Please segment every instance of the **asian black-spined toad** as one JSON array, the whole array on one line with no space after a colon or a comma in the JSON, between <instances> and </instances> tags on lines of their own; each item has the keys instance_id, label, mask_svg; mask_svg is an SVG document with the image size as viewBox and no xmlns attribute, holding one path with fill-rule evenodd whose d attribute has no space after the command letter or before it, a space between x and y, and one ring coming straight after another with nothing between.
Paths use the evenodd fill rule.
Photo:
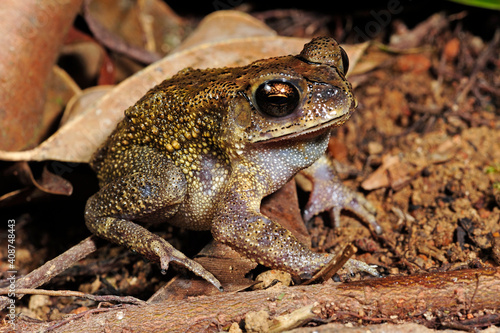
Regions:
<instances>
[{"instance_id":1,"label":"asian black-spined toad","mask_svg":"<svg viewBox=\"0 0 500 333\"><path fill-rule=\"evenodd\" d=\"M168 222L176 226L198 230L210 230L217 241L227 244L240 253L266 266L286 271L302 278L309 278L332 258L332 254L316 254L295 238L290 232L260 213L261 200L281 187L304 167L306 175L313 178L329 176L326 181L316 182L305 216L309 217L323 210L331 210L336 217L341 208L351 209L366 220L380 233L380 228L375 221L373 207L361 196L341 185L335 176L325 152L333 127L343 124L355 109L356 102L345 76L348 65L346 53L332 38L320 37L306 44L300 54L261 60L243 67L200 70L185 69L152 89L133 106L127 109L123 120L92 158L91 166L97 172L101 189L87 201L85 216L87 226L97 236L127 247L160 264L166 270L170 261L184 266L221 289L219 281L199 264L189 259L163 239L136 223L141 222L155 223ZM349 265L376 274L376 270L365 264L349 260Z\"/></svg>"}]
</instances>

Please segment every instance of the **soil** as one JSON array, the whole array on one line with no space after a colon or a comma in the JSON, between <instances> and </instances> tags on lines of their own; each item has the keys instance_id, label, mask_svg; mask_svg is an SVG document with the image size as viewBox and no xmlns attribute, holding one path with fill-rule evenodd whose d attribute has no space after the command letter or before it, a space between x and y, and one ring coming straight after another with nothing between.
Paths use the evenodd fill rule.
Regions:
<instances>
[{"instance_id":1,"label":"soil","mask_svg":"<svg viewBox=\"0 0 500 333\"><path fill-rule=\"evenodd\" d=\"M380 271L387 275L411 275L424 272L445 271L467 268L498 267L500 261L500 30L478 29L470 22L486 21L490 26L498 26L499 16L491 11L471 9L465 14L462 7L450 5L441 16L443 25L438 28L429 24L419 38L412 33L417 24L426 25L432 12L421 9L413 16L406 12L376 35L360 62L370 67L351 77L359 105L353 116L343 127L336 129L328 150L337 162L338 172L347 185L364 193L377 209L377 220L384 230L383 235L376 235L366 223L350 212L343 212L340 228L334 229L328 215L317 216L307 224L313 249L320 252L337 252L350 242L358 248L355 258L380 267ZM68 198L44 196L32 203L27 202L2 208L3 220L16 219L16 257L19 275L25 275L89 235L83 223L83 208L87 197L97 189L95 178L87 166L81 165L66 177L73 183L75 195ZM146 299L174 276L174 271L162 276L156 266L119 247L103 242L100 250L71 269L50 281L43 289L79 290L87 293L125 295ZM326 33L339 38L342 43L354 42L357 36L334 25L335 18L309 10L295 10L291 16L289 9L264 9L252 13L282 34L308 37ZM96 307L97 302L75 298L37 296L23 297L18 306L24 315L43 320L53 320ZM189 256L194 256L210 238L209 233L194 233L171 228L155 230ZM360 28L370 21L369 9L353 18ZM6 258L6 237L0 242L2 258ZM299 202L304 203L308 194L299 190ZM8 271L7 261L2 259L0 271ZM13 164L3 163L0 167L6 172ZM32 169L42 169L43 163L32 163ZM362 279L366 276L357 276L350 279ZM290 30L290 19L295 29Z\"/></svg>"}]
</instances>

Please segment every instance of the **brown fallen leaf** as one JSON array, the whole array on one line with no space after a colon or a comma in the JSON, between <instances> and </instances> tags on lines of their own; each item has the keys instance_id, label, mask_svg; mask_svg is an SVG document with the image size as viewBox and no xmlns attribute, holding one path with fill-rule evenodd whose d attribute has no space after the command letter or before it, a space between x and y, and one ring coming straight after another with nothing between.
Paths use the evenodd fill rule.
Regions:
<instances>
[{"instance_id":1,"label":"brown fallen leaf","mask_svg":"<svg viewBox=\"0 0 500 333\"><path fill-rule=\"evenodd\" d=\"M366 190L372 190L385 187L390 187L396 190L400 189L408 183L412 179L408 173L409 167L402 162L398 156L386 155L382 159L382 165L376 170L366 179L361 184L362 188Z\"/></svg>"},{"instance_id":2,"label":"brown fallen leaf","mask_svg":"<svg viewBox=\"0 0 500 333\"><path fill-rule=\"evenodd\" d=\"M46 83L46 100L43 109L42 119L38 126L40 133L44 137L50 135L49 131L53 126L57 118L63 113L65 105L76 95L82 91L74 81L64 70L57 66L53 66L52 71Z\"/></svg>"},{"instance_id":3,"label":"brown fallen leaf","mask_svg":"<svg viewBox=\"0 0 500 333\"><path fill-rule=\"evenodd\" d=\"M72 97L67 104L65 111L61 120L61 124L63 125L68 122L75 117L86 112L87 109L91 108L105 95L113 88L113 86L107 85L101 85L88 88L80 92Z\"/></svg>"},{"instance_id":4,"label":"brown fallen leaf","mask_svg":"<svg viewBox=\"0 0 500 333\"><path fill-rule=\"evenodd\" d=\"M239 38L194 46L166 57L119 84L92 107L68 122L49 138L37 147L29 151L12 152L0 151L0 159L12 161L23 160L43 161L47 159L72 162L87 162L92 154L111 132L122 118L124 110L140 98L152 87L186 67L203 68L245 65L255 60L269 57L297 53L309 39L268 36L269 32L267 28L262 32L265 36ZM346 51L350 53L357 52L359 48L345 46ZM222 15L222 23L218 23L217 19L208 17L213 24L223 24L226 19ZM355 64L358 58L354 57L351 61ZM257 33L254 23L253 29Z\"/></svg>"},{"instance_id":5,"label":"brown fallen leaf","mask_svg":"<svg viewBox=\"0 0 500 333\"><path fill-rule=\"evenodd\" d=\"M226 245L212 241L199 252L194 259L215 276L222 284L225 292L236 292L247 288L255 284L251 279L244 277L258 264L244 257ZM203 279L197 278L192 275L178 275L171 280L148 299L148 303L157 303L166 301L181 300L194 296L205 295L214 295L220 293L220 291Z\"/></svg>"},{"instance_id":6,"label":"brown fallen leaf","mask_svg":"<svg viewBox=\"0 0 500 333\"><path fill-rule=\"evenodd\" d=\"M249 15L239 11L220 11L209 15L204 18L193 33L189 37L185 39L181 45L173 51L177 52L198 46L211 44L222 41L226 41L233 39L260 36L277 36L276 32L261 21Z\"/></svg>"},{"instance_id":7,"label":"brown fallen leaf","mask_svg":"<svg viewBox=\"0 0 500 333\"><path fill-rule=\"evenodd\" d=\"M56 1L50 0L46 1L26 0L28 1L3 0L0 15L0 74L1 78L0 83L0 103L2 110L0 133L0 148L6 150L16 150L36 146L44 135L44 128L39 127L44 125L44 106L46 98L47 83L64 37L80 8L81 0Z\"/></svg>"},{"instance_id":8,"label":"brown fallen leaf","mask_svg":"<svg viewBox=\"0 0 500 333\"><path fill-rule=\"evenodd\" d=\"M360 77L364 77L362 75L367 73L377 68L382 65L390 59L390 55L386 52L382 52L381 50L373 51L373 50L361 59L363 61L358 61L355 67L349 69L350 80L353 85L358 82ZM355 45L358 46L364 45L364 49L358 51L361 52L360 56L364 54L366 49L370 45L369 41L364 43ZM352 56L350 53L349 55L350 59Z\"/></svg>"},{"instance_id":9,"label":"brown fallen leaf","mask_svg":"<svg viewBox=\"0 0 500 333\"><path fill-rule=\"evenodd\" d=\"M31 201L45 193L68 196L72 194L73 188L70 182L59 176L51 173L45 166L40 177L36 178L27 162L18 162L5 171L5 176L11 176L17 178L25 187L21 189L10 192L0 196L0 207L4 207L16 204L17 203L23 203L27 201Z\"/></svg>"},{"instance_id":10,"label":"brown fallen leaf","mask_svg":"<svg viewBox=\"0 0 500 333\"><path fill-rule=\"evenodd\" d=\"M72 76L77 77L78 83L82 88L89 87L97 81L98 85L115 83L115 74L114 65L110 57L104 47L100 44L92 37L72 27L67 35L64 43L59 55L59 63L69 71ZM73 65L75 61L79 64L77 66Z\"/></svg>"},{"instance_id":11,"label":"brown fallen leaf","mask_svg":"<svg viewBox=\"0 0 500 333\"><path fill-rule=\"evenodd\" d=\"M185 24L184 20L172 11L165 2L157 0L145 1L132 1L125 3L119 0L96 1L84 0L83 11L85 19L94 35L101 43L114 51L125 55L140 62L148 64L156 61L169 52L180 43L186 33L184 28Z\"/></svg>"}]
</instances>

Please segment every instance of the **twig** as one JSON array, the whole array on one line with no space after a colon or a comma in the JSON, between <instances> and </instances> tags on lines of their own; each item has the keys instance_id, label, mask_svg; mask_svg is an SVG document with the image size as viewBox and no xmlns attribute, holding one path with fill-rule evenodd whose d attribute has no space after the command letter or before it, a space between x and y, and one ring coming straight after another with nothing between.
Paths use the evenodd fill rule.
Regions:
<instances>
[{"instance_id":1,"label":"twig","mask_svg":"<svg viewBox=\"0 0 500 333\"><path fill-rule=\"evenodd\" d=\"M61 321L60 321L53 325L45 329L45 333L50 331L58 328L72 321L87 315L100 313L112 310L113 308L98 308L96 309L92 309L73 315L70 316Z\"/></svg>"},{"instance_id":2,"label":"twig","mask_svg":"<svg viewBox=\"0 0 500 333\"><path fill-rule=\"evenodd\" d=\"M473 69L469 79L467 83L463 89L458 93L455 99L455 104L453 109L459 109L459 105L462 103L469 92L475 84L477 80L478 74L486 65L487 62L500 42L500 29L497 29L494 35L492 40L486 49L481 53L477 59L476 64Z\"/></svg>"},{"instance_id":3,"label":"twig","mask_svg":"<svg viewBox=\"0 0 500 333\"><path fill-rule=\"evenodd\" d=\"M425 106L417 103L409 102L408 105L409 108L416 113L424 114L437 115L441 114L443 110L442 106L435 105Z\"/></svg>"},{"instance_id":4,"label":"twig","mask_svg":"<svg viewBox=\"0 0 500 333\"><path fill-rule=\"evenodd\" d=\"M19 290L26 288L35 288L51 280L52 278L73 265L78 261L96 250L96 247L93 236L87 238L57 257L47 262L43 265L25 276L16 281L16 296L18 299L24 296ZM0 297L0 310L1 310L10 303L10 299L4 296L5 297Z\"/></svg>"},{"instance_id":5,"label":"twig","mask_svg":"<svg viewBox=\"0 0 500 333\"><path fill-rule=\"evenodd\" d=\"M16 292L20 294L43 295L51 296L74 297L79 297L89 299L93 301L100 302L118 302L123 303L142 304L146 304L146 302L131 296L102 295L95 295L83 293L84 292L65 290L50 290L27 288L16 288ZM0 295L6 295L11 291L7 288L0 288Z\"/></svg>"},{"instance_id":6,"label":"twig","mask_svg":"<svg viewBox=\"0 0 500 333\"><path fill-rule=\"evenodd\" d=\"M350 259L357 249L350 243L344 249L340 255L338 255L332 260L309 280L302 284L307 285L319 280L323 281L327 281L332 278L332 277L337 271L343 267L346 262Z\"/></svg>"},{"instance_id":7,"label":"twig","mask_svg":"<svg viewBox=\"0 0 500 333\"><path fill-rule=\"evenodd\" d=\"M451 328L451 329L467 331L472 332L476 332L478 328L488 327L500 324L500 314L490 314L467 320L461 320L460 322L454 321L443 321L441 324L441 328Z\"/></svg>"}]
</instances>

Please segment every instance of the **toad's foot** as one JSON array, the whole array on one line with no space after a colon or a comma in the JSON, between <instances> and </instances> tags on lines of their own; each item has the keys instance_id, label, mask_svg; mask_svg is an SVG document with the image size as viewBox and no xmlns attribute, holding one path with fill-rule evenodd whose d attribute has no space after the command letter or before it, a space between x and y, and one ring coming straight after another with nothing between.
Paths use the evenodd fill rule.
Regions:
<instances>
[{"instance_id":1,"label":"toad's foot","mask_svg":"<svg viewBox=\"0 0 500 333\"><path fill-rule=\"evenodd\" d=\"M382 229L376 220L376 210L370 202L365 199L363 195L354 191L347 187L338 179L328 158L324 156L308 168L303 171L304 175L313 181L314 185L303 215L305 221L310 220L313 216L325 211L329 211L333 222L336 228L340 227L340 212L344 209L351 211L356 214L371 225L377 234L382 234Z\"/></svg>"},{"instance_id":2,"label":"toad's foot","mask_svg":"<svg viewBox=\"0 0 500 333\"><path fill-rule=\"evenodd\" d=\"M354 275L356 273L360 272L364 272L369 274L375 277L380 277L380 275L376 268L376 266L370 265L361 261L353 259L349 259L344 265L342 268L346 270L348 274Z\"/></svg>"},{"instance_id":3,"label":"toad's foot","mask_svg":"<svg viewBox=\"0 0 500 333\"><path fill-rule=\"evenodd\" d=\"M382 229L375 219L376 211L372 204L360 194L343 185L341 182L331 181L327 183L315 184L304 212L303 216L305 221L309 220L314 216L323 211L329 211L331 217L336 229L340 227L340 212L344 209L351 211L356 214L371 225L377 234L382 234Z\"/></svg>"},{"instance_id":4,"label":"toad's foot","mask_svg":"<svg viewBox=\"0 0 500 333\"><path fill-rule=\"evenodd\" d=\"M188 258L181 252L176 249L169 243L161 237L154 235L156 239L152 240L148 245L151 251L157 257L152 259L160 262L161 269L167 271L170 262L173 262L184 267L209 282L222 292L223 290L221 284L215 276L204 268L204 267L195 261Z\"/></svg>"}]
</instances>

